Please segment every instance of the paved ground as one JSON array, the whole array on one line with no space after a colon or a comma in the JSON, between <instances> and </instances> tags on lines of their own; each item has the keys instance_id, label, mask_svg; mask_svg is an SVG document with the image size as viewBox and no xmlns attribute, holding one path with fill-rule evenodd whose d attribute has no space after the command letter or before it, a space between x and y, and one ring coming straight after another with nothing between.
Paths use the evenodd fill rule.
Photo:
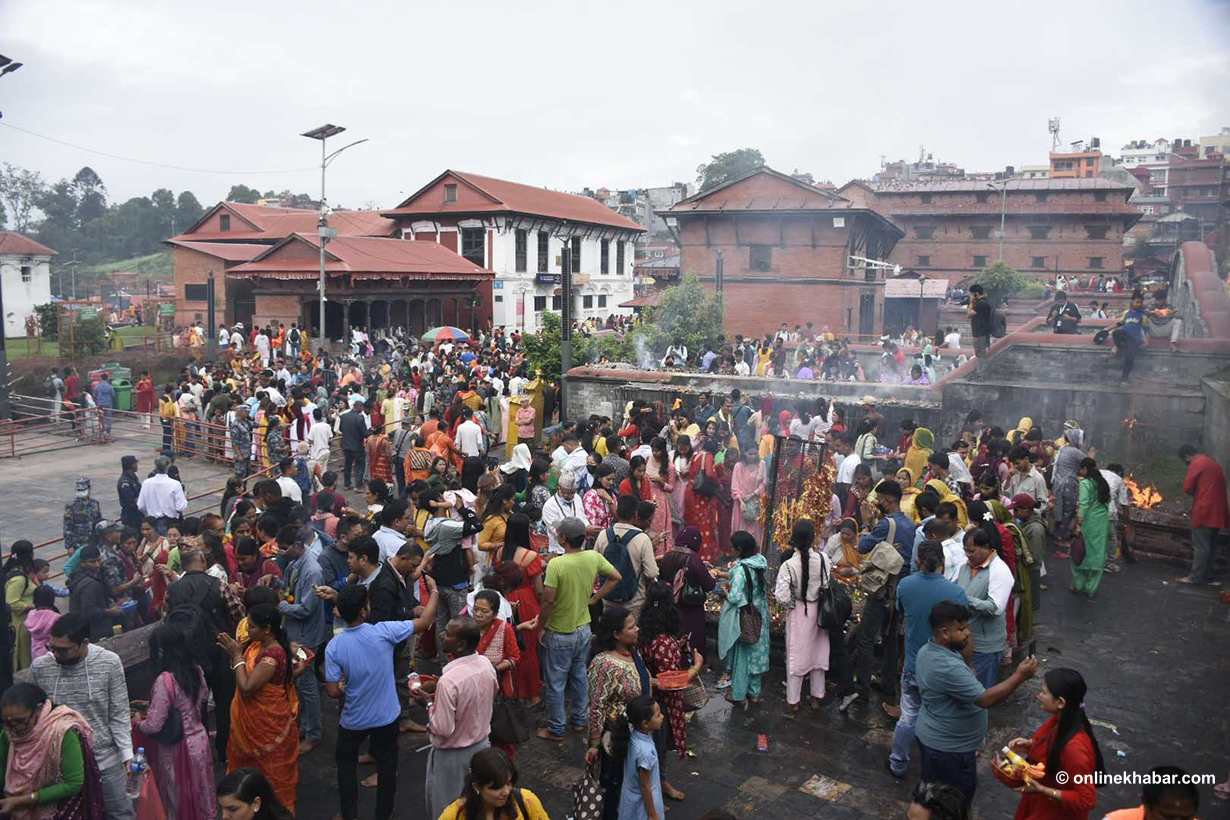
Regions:
<instances>
[{"instance_id":1,"label":"paved ground","mask_svg":"<svg viewBox=\"0 0 1230 820\"><path fill-rule=\"evenodd\" d=\"M993 712L986 751L997 749L1013 736L1031 734L1045 717L1034 701L1045 669L1067 665L1081 670L1091 688L1086 700L1110 772L1146 771L1155 764L1170 763L1225 779L1230 763L1224 751L1227 736L1226 687L1230 680L1230 654L1224 649L1230 634L1230 609L1210 591L1173 585L1177 570L1158 564L1139 564L1106 579L1096 602L1076 598L1067 591L1067 563L1055 561L1038 631L1039 676ZM848 717L839 713L831 697L818 713L788 714L779 663L766 677L766 701L747 712L735 712L718 696L690 723L689 738L697 756L668 762L668 777L688 794L686 802L669 804L669 816L678 820L699 817L710 809L724 808L738 817L902 818L918 769L914 760L907 780L895 781L884 769L893 725L876 703L853 707ZM516 753L523 784L542 797L550 815L561 820L571 814L570 786L581 776L582 739L573 735L561 746L533 739ZM337 809L332 755L336 707L327 703L325 744L303 761L298 804L300 818L329 818ZM422 735L403 736L396 817L421 817L426 742ZM981 818L1011 817L1019 798L984 773L974 804ZM1110 810L1138 803L1139 787L1120 786L1101 789L1095 819ZM1211 799L1211 789L1203 786L1201 818L1230 817L1230 807ZM361 798L362 817L372 810L374 792L364 789ZM756 734L768 734L769 752L756 751Z\"/></svg>"}]
</instances>

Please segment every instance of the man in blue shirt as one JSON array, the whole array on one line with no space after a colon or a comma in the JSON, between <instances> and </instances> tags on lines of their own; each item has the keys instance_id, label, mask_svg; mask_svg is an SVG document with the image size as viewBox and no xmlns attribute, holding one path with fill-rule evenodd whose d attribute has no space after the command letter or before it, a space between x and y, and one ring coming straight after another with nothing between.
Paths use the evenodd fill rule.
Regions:
<instances>
[{"instance_id":1,"label":"man in blue shirt","mask_svg":"<svg viewBox=\"0 0 1230 820\"><path fill-rule=\"evenodd\" d=\"M1037 661L1032 655L1023 661L1009 678L989 688L984 688L969 665L966 652L970 637L968 608L958 603L943 601L934 606L929 616L932 638L918 650L915 663L915 677L920 691L921 705L916 727L921 760L921 781L926 782L945 782L964 793L967 811L977 786L976 753L984 743L987 729L987 709L1003 701L1023 683L1034 676Z\"/></svg>"},{"instance_id":2,"label":"man in blue shirt","mask_svg":"<svg viewBox=\"0 0 1230 820\"><path fill-rule=\"evenodd\" d=\"M357 766L359 747L370 736L370 751L376 759L378 780L375 816L378 820L387 820L393 812L397 781L399 724L401 713L394 676L394 646L431 625L435 616L438 598L434 581L424 577L430 596L421 616L411 621L388 621L368 624L368 589L361 584L352 584L341 590L336 599L336 611L348 627L327 644L325 660L326 690L331 697L344 699L339 722L336 754L338 788L342 820L357 819Z\"/></svg>"},{"instance_id":3,"label":"man in blue shirt","mask_svg":"<svg viewBox=\"0 0 1230 820\"><path fill-rule=\"evenodd\" d=\"M946 600L968 606L967 594L957 585L945 578L943 545L933 540L925 540L919 545L916 565L918 570L898 584L896 608L905 620L905 660L901 677L900 715L897 720L889 763L890 772L899 779L905 776L920 706L920 694L915 678L915 666L918 650L931 639L930 614L936 604Z\"/></svg>"},{"instance_id":4,"label":"man in blue shirt","mask_svg":"<svg viewBox=\"0 0 1230 820\"><path fill-rule=\"evenodd\" d=\"M111 372L103 372L101 381L94 387L94 398L103 418L103 435L108 438L111 434L116 393L111 381Z\"/></svg>"},{"instance_id":5,"label":"man in blue shirt","mask_svg":"<svg viewBox=\"0 0 1230 820\"><path fill-rule=\"evenodd\" d=\"M289 639L314 652L318 651L325 642L327 628L325 607L321 598L314 594L315 588L322 583L322 570L316 557L308 551L305 540L315 537L312 528L287 525L279 535L279 543L283 542L283 533L290 537L289 545L282 551L281 557L287 561L284 573L290 598L278 603ZM321 705L318 684L314 670L309 670L295 679L300 703L299 720L304 736L300 746L300 755L313 751L321 740Z\"/></svg>"},{"instance_id":6,"label":"man in blue shirt","mask_svg":"<svg viewBox=\"0 0 1230 820\"><path fill-rule=\"evenodd\" d=\"M1111 334L1115 350L1122 350L1123 356L1122 382L1128 381L1137 354L1147 343L1147 332L1150 326L1150 316L1144 308L1143 292L1136 290L1132 295L1129 309L1122 315Z\"/></svg>"}]
</instances>

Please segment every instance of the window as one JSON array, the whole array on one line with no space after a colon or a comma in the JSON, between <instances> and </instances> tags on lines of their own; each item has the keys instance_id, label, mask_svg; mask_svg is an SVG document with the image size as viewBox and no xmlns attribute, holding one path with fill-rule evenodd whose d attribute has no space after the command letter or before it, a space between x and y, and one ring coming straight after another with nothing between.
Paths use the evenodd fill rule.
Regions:
<instances>
[{"instance_id":1,"label":"window","mask_svg":"<svg viewBox=\"0 0 1230 820\"><path fill-rule=\"evenodd\" d=\"M1098 191L1094 192L1094 202L1105 202L1107 197L1107 192L1103 191Z\"/></svg>"},{"instance_id":2,"label":"window","mask_svg":"<svg viewBox=\"0 0 1230 820\"><path fill-rule=\"evenodd\" d=\"M600 245L600 273L604 275L609 273L609 239L602 239Z\"/></svg>"},{"instance_id":3,"label":"window","mask_svg":"<svg viewBox=\"0 0 1230 820\"><path fill-rule=\"evenodd\" d=\"M597 305L599 308L603 308L607 307L607 295L599 295Z\"/></svg>"},{"instance_id":4,"label":"window","mask_svg":"<svg viewBox=\"0 0 1230 820\"><path fill-rule=\"evenodd\" d=\"M616 242L616 269L615 271L617 275L624 275L625 242L621 240Z\"/></svg>"},{"instance_id":5,"label":"window","mask_svg":"<svg viewBox=\"0 0 1230 820\"><path fill-rule=\"evenodd\" d=\"M186 284L184 287L184 297L186 301L206 301L207 297L207 284Z\"/></svg>"},{"instance_id":6,"label":"window","mask_svg":"<svg viewBox=\"0 0 1230 820\"><path fill-rule=\"evenodd\" d=\"M503 301L503 296L501 295L495 295L494 298L494 302L498 303L502 303Z\"/></svg>"},{"instance_id":7,"label":"window","mask_svg":"<svg viewBox=\"0 0 1230 820\"><path fill-rule=\"evenodd\" d=\"M928 193L929 194L920 194L920 200L921 204L932 204L932 195Z\"/></svg>"},{"instance_id":8,"label":"window","mask_svg":"<svg viewBox=\"0 0 1230 820\"><path fill-rule=\"evenodd\" d=\"M1099 240L1106 239L1109 228L1106 226L1086 226L1086 229L1089 239L1095 239Z\"/></svg>"},{"instance_id":9,"label":"window","mask_svg":"<svg viewBox=\"0 0 1230 820\"><path fill-rule=\"evenodd\" d=\"M979 240L984 240L989 238L992 229L991 226L972 226L971 231L973 238Z\"/></svg>"},{"instance_id":10,"label":"window","mask_svg":"<svg viewBox=\"0 0 1230 820\"><path fill-rule=\"evenodd\" d=\"M1102 269L1103 267L1104 257L1097 256L1099 257L1089 257L1089 262L1088 267L1091 269Z\"/></svg>"},{"instance_id":11,"label":"window","mask_svg":"<svg viewBox=\"0 0 1230 820\"><path fill-rule=\"evenodd\" d=\"M485 231L481 228L461 228L461 244L462 250L461 255L468 260L481 267L485 267Z\"/></svg>"},{"instance_id":12,"label":"window","mask_svg":"<svg viewBox=\"0 0 1230 820\"><path fill-rule=\"evenodd\" d=\"M921 239L934 239L935 227L917 227L915 230L916 238Z\"/></svg>"},{"instance_id":13,"label":"window","mask_svg":"<svg viewBox=\"0 0 1230 820\"><path fill-rule=\"evenodd\" d=\"M772 260L772 247L768 245L750 245L749 269L755 271L770 271Z\"/></svg>"},{"instance_id":14,"label":"window","mask_svg":"<svg viewBox=\"0 0 1230 820\"><path fill-rule=\"evenodd\" d=\"M582 261L581 238L574 235L571 240L571 271L574 273L580 272L582 265Z\"/></svg>"},{"instance_id":15,"label":"window","mask_svg":"<svg viewBox=\"0 0 1230 820\"><path fill-rule=\"evenodd\" d=\"M1031 226L1029 229L1031 239L1038 240L1047 239L1050 230L1050 226Z\"/></svg>"},{"instance_id":16,"label":"window","mask_svg":"<svg viewBox=\"0 0 1230 820\"><path fill-rule=\"evenodd\" d=\"M1036 192L1035 195L1036 201L1039 203L1046 203L1050 194L1046 192Z\"/></svg>"},{"instance_id":17,"label":"window","mask_svg":"<svg viewBox=\"0 0 1230 820\"><path fill-rule=\"evenodd\" d=\"M226 214L221 214L219 217L219 230L223 232L230 232L230 215Z\"/></svg>"},{"instance_id":18,"label":"window","mask_svg":"<svg viewBox=\"0 0 1230 820\"><path fill-rule=\"evenodd\" d=\"M1085 171L1085 177L1093 177L1095 172L1091 169L1089 169Z\"/></svg>"},{"instance_id":19,"label":"window","mask_svg":"<svg viewBox=\"0 0 1230 820\"><path fill-rule=\"evenodd\" d=\"M540 312L546 310L546 301L547 297L544 295L542 296L534 296L533 301L533 308L534 312Z\"/></svg>"},{"instance_id":20,"label":"window","mask_svg":"<svg viewBox=\"0 0 1230 820\"><path fill-rule=\"evenodd\" d=\"M931 263L929 255L921 255L916 257L916 267L930 267Z\"/></svg>"},{"instance_id":21,"label":"window","mask_svg":"<svg viewBox=\"0 0 1230 820\"><path fill-rule=\"evenodd\" d=\"M549 235L545 232L538 232L537 237L538 264L537 271L541 273L546 273L549 269Z\"/></svg>"},{"instance_id":22,"label":"window","mask_svg":"<svg viewBox=\"0 0 1230 820\"><path fill-rule=\"evenodd\" d=\"M984 203L988 202L989 192L975 192L975 198L977 203Z\"/></svg>"},{"instance_id":23,"label":"window","mask_svg":"<svg viewBox=\"0 0 1230 820\"><path fill-rule=\"evenodd\" d=\"M515 272L525 272L527 269L527 253L528 235L526 230L521 229L517 229L515 233Z\"/></svg>"},{"instance_id":24,"label":"window","mask_svg":"<svg viewBox=\"0 0 1230 820\"><path fill-rule=\"evenodd\" d=\"M975 255L973 258L973 267L981 269L987 266L987 255Z\"/></svg>"},{"instance_id":25,"label":"window","mask_svg":"<svg viewBox=\"0 0 1230 820\"><path fill-rule=\"evenodd\" d=\"M653 254L654 258L664 258L664 251L660 249L656 249Z\"/></svg>"},{"instance_id":26,"label":"window","mask_svg":"<svg viewBox=\"0 0 1230 820\"><path fill-rule=\"evenodd\" d=\"M444 189L444 200L446 203L457 202L458 186L455 184L445 184Z\"/></svg>"},{"instance_id":27,"label":"window","mask_svg":"<svg viewBox=\"0 0 1230 820\"><path fill-rule=\"evenodd\" d=\"M32 281L32 266L24 265L20 267L21 275L21 281L24 283L28 283Z\"/></svg>"},{"instance_id":28,"label":"window","mask_svg":"<svg viewBox=\"0 0 1230 820\"><path fill-rule=\"evenodd\" d=\"M584 309L593 309L593 295L582 295L582 305Z\"/></svg>"},{"instance_id":29,"label":"window","mask_svg":"<svg viewBox=\"0 0 1230 820\"><path fill-rule=\"evenodd\" d=\"M1037 269L1044 269L1046 266L1046 259L1042 256L1031 256L1031 267Z\"/></svg>"},{"instance_id":30,"label":"window","mask_svg":"<svg viewBox=\"0 0 1230 820\"><path fill-rule=\"evenodd\" d=\"M556 311L560 311L562 307L562 297L558 295L552 295L552 310Z\"/></svg>"}]
</instances>

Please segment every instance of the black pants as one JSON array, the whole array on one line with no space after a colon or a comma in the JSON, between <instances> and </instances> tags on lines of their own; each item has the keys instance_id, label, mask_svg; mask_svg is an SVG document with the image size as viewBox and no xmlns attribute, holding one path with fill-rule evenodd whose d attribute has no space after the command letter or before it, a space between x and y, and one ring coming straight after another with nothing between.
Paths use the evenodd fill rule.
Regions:
<instances>
[{"instance_id":1,"label":"black pants","mask_svg":"<svg viewBox=\"0 0 1230 820\"><path fill-rule=\"evenodd\" d=\"M837 696L841 698L853 693L855 689L853 679L853 661L849 640L844 629L838 630L829 630L830 663L829 675L838 685Z\"/></svg>"},{"instance_id":2,"label":"black pants","mask_svg":"<svg viewBox=\"0 0 1230 820\"><path fill-rule=\"evenodd\" d=\"M977 759L974 751L960 752L948 752L931 749L918 740L921 762L921 777L924 782L941 782L949 784L959 790L965 796L965 806L967 810L972 803L977 784Z\"/></svg>"},{"instance_id":3,"label":"black pants","mask_svg":"<svg viewBox=\"0 0 1230 820\"><path fill-rule=\"evenodd\" d=\"M1113 343L1123 353L1123 362L1122 379L1127 380L1134 365L1135 360L1143 344L1129 336L1121 327L1112 332Z\"/></svg>"},{"instance_id":4,"label":"black pants","mask_svg":"<svg viewBox=\"0 0 1230 820\"><path fill-rule=\"evenodd\" d=\"M406 484L404 466L404 460L401 458L394 458L395 475L397 490L397 498L406 498Z\"/></svg>"},{"instance_id":5,"label":"black pants","mask_svg":"<svg viewBox=\"0 0 1230 820\"><path fill-rule=\"evenodd\" d=\"M887 598L867 598L857 633L855 665L858 679L855 689L864 697L869 695L876 638L888 623L891 616ZM898 644L895 628L883 637L883 658L880 687L886 694L895 694L898 671Z\"/></svg>"},{"instance_id":6,"label":"black pants","mask_svg":"<svg viewBox=\"0 0 1230 820\"><path fill-rule=\"evenodd\" d=\"M343 481L345 488L359 487L363 484L365 468L365 452L361 450L348 450L343 451L344 457ZM354 479L352 484L352 469L354 474Z\"/></svg>"},{"instance_id":7,"label":"black pants","mask_svg":"<svg viewBox=\"0 0 1230 820\"><path fill-rule=\"evenodd\" d=\"M339 725L335 756L341 815L345 820L355 820L358 816L357 804L358 788L357 765L360 746L365 739L370 737L369 751L376 759L378 782L374 817L378 820L387 820L393 813L397 781L398 755L398 719L385 726L361 730L349 730Z\"/></svg>"},{"instance_id":8,"label":"black pants","mask_svg":"<svg viewBox=\"0 0 1230 820\"><path fill-rule=\"evenodd\" d=\"M209 665L205 672L207 684L213 696L216 733L214 745L220 762L225 762L227 758L227 744L229 737L231 704L235 694L234 674L225 657L219 654ZM206 716L202 714L203 724Z\"/></svg>"}]
</instances>

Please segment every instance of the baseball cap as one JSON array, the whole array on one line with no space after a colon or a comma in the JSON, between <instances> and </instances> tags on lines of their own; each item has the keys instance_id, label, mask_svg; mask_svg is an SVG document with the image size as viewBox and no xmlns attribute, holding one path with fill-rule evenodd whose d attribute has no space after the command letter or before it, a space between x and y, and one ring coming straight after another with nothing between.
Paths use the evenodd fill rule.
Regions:
<instances>
[{"instance_id":1,"label":"baseball cap","mask_svg":"<svg viewBox=\"0 0 1230 820\"><path fill-rule=\"evenodd\" d=\"M557 528L557 533L560 538L564 540L569 540L585 536L587 528L584 522L578 518L570 517L562 520Z\"/></svg>"},{"instance_id":2,"label":"baseball cap","mask_svg":"<svg viewBox=\"0 0 1230 820\"><path fill-rule=\"evenodd\" d=\"M1012 497L1006 508L1011 510L1023 508L1033 510L1037 505L1036 500L1028 494L1024 493L1020 493Z\"/></svg>"}]
</instances>

